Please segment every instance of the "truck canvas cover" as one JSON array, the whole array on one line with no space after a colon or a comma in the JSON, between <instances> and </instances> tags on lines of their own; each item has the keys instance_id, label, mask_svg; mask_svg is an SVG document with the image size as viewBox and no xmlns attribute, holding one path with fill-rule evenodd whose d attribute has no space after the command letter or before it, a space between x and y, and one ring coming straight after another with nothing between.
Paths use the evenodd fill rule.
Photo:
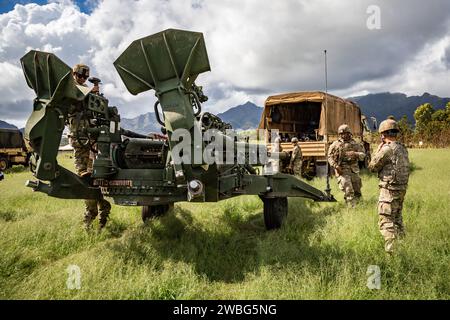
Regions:
<instances>
[{"instance_id":1,"label":"truck canvas cover","mask_svg":"<svg viewBox=\"0 0 450 320\"><path fill-rule=\"evenodd\" d=\"M273 127L267 123L270 118L271 110L274 106L291 106L299 109L298 112L302 112L303 107L306 112L306 107L313 103L320 104L320 113L318 129L318 134L322 136L327 135L337 135L337 130L340 125L345 123L349 125L352 131L353 135L358 136L362 134L361 119L361 112L356 103L333 95L318 91L304 92L289 93L271 96L266 99L264 108L259 125L259 129L270 129Z\"/></svg>"},{"instance_id":2,"label":"truck canvas cover","mask_svg":"<svg viewBox=\"0 0 450 320\"><path fill-rule=\"evenodd\" d=\"M22 136L19 130L13 129L0 129L0 148L22 148L23 145L23 141Z\"/></svg>"}]
</instances>

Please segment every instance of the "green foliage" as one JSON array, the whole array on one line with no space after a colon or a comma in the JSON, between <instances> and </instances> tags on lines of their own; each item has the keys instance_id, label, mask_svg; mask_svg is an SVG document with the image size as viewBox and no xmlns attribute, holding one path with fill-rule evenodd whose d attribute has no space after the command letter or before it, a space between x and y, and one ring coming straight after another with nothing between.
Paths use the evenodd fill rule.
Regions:
<instances>
[{"instance_id":1,"label":"green foliage","mask_svg":"<svg viewBox=\"0 0 450 320\"><path fill-rule=\"evenodd\" d=\"M434 110L431 104L427 103L418 107L414 114L416 121L416 140L420 140L424 141L430 145L438 147L445 147L450 145L450 103L447 104L445 109Z\"/></svg>"},{"instance_id":2,"label":"green foliage","mask_svg":"<svg viewBox=\"0 0 450 320\"><path fill-rule=\"evenodd\" d=\"M445 110L439 109L441 110L437 110L432 114L431 121L436 122L434 121L442 122L446 122L447 120L447 115L446 110Z\"/></svg>"},{"instance_id":3,"label":"green foliage","mask_svg":"<svg viewBox=\"0 0 450 320\"><path fill-rule=\"evenodd\" d=\"M407 234L394 256L385 256L382 239L377 226L378 179L373 175L363 174L363 202L353 211L343 206L343 195L337 187L335 179L330 182L338 203L316 203L301 199L290 198L287 222L280 230L268 232L264 228L262 203L257 196L243 196L216 203L177 203L172 213L142 225L139 208L114 206L106 230L101 233L86 234L82 227L83 201L54 199L26 188L23 182L34 177L27 171L9 171L0 185L0 299L390 299L450 299L450 275L448 271L450 252L448 233L450 226L450 203L446 201L450 187L450 176L442 173L450 161L450 150L432 150L410 150L410 157L414 165L404 205L404 218ZM66 287L68 265L78 265L81 270L81 290L71 290ZM368 265L378 265L381 270L381 290L371 290L366 287ZM71 169L73 159L67 155L59 158L59 162ZM314 186L323 189L326 181L318 179L312 182Z\"/></svg>"},{"instance_id":4,"label":"green foliage","mask_svg":"<svg viewBox=\"0 0 450 320\"><path fill-rule=\"evenodd\" d=\"M408 144L411 142L414 132L412 125L408 120L407 116L405 114L398 122L398 123L400 130L401 135L400 140L401 138L402 143Z\"/></svg>"},{"instance_id":5,"label":"green foliage","mask_svg":"<svg viewBox=\"0 0 450 320\"><path fill-rule=\"evenodd\" d=\"M431 104L427 103L424 104L419 106L414 113L414 117L416 121L416 129L419 133L423 133L426 129L429 123L432 119L432 114L434 113L434 109Z\"/></svg>"}]
</instances>

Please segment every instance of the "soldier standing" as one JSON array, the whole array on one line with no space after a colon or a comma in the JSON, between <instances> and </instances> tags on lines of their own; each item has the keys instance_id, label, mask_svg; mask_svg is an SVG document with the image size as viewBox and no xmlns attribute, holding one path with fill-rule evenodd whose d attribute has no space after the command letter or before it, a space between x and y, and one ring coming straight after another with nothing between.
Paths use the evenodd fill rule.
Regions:
<instances>
[{"instance_id":1,"label":"soldier standing","mask_svg":"<svg viewBox=\"0 0 450 320\"><path fill-rule=\"evenodd\" d=\"M391 119L387 119L380 124L379 131L383 140L369 165L369 170L378 173L380 190L378 206L379 220L379 229L385 241L385 251L389 253L393 252L395 240L404 236L405 232L402 217L402 208L409 178L409 163L408 152L405 146L397 141L399 130L397 122Z\"/></svg>"},{"instance_id":2,"label":"soldier standing","mask_svg":"<svg viewBox=\"0 0 450 320\"><path fill-rule=\"evenodd\" d=\"M301 177L302 171L302 153L298 138L294 137L291 141L294 147L291 156L290 163L288 168L292 171L294 175Z\"/></svg>"},{"instance_id":3,"label":"soldier standing","mask_svg":"<svg viewBox=\"0 0 450 320\"><path fill-rule=\"evenodd\" d=\"M352 133L348 125L344 124L338 128L339 139L331 144L328 153L328 161L331 167L334 168L339 187L344 193L344 198L348 206L355 207L357 200L359 200L361 196L361 190L362 184L359 175L359 168L358 161L364 160L365 154L363 147L352 138Z\"/></svg>"},{"instance_id":4,"label":"soldier standing","mask_svg":"<svg viewBox=\"0 0 450 320\"><path fill-rule=\"evenodd\" d=\"M83 128L89 128L91 119L87 119L83 116L83 112L80 108L80 106L73 106L71 111L69 114L69 141L74 150L75 166L77 174L81 177L89 177L92 173L92 169L94 154L91 149L91 144L88 137L83 134ZM85 200L85 206L84 223L86 230L90 229L92 222L100 212L99 227L101 230L106 224L111 208L110 203L103 198L99 200ZM87 87L85 83L86 80L89 76L89 67L83 64L78 64L73 67L73 76L77 85Z\"/></svg>"}]
</instances>

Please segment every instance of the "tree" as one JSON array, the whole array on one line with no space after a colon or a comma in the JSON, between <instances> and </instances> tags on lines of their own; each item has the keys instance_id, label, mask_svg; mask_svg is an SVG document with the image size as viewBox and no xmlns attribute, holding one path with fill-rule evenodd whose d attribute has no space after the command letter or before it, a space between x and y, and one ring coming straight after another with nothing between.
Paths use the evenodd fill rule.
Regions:
<instances>
[{"instance_id":1,"label":"tree","mask_svg":"<svg viewBox=\"0 0 450 320\"><path fill-rule=\"evenodd\" d=\"M447 121L447 115L446 110L440 109L441 110L436 110L432 115L431 119L432 121L445 122Z\"/></svg>"},{"instance_id":2,"label":"tree","mask_svg":"<svg viewBox=\"0 0 450 320\"><path fill-rule=\"evenodd\" d=\"M416 122L416 129L419 134L425 134L427 130L427 128L432 119L432 116L434 112L434 109L432 105L428 103L419 106L414 113L414 117Z\"/></svg>"},{"instance_id":3,"label":"tree","mask_svg":"<svg viewBox=\"0 0 450 320\"><path fill-rule=\"evenodd\" d=\"M402 138L400 138L403 143L407 144L411 141L414 131L413 133L413 128L411 123L408 120L407 116L405 114L398 122L399 130L400 128L401 137Z\"/></svg>"},{"instance_id":4,"label":"tree","mask_svg":"<svg viewBox=\"0 0 450 320\"><path fill-rule=\"evenodd\" d=\"M450 125L450 103L449 101L446 105L445 111L447 116L446 120L448 124L449 123Z\"/></svg>"},{"instance_id":5,"label":"tree","mask_svg":"<svg viewBox=\"0 0 450 320\"><path fill-rule=\"evenodd\" d=\"M419 139L424 140L436 147L447 147L450 143L450 103L447 103L446 109L434 110L431 104L427 103L418 107L414 113L414 117L416 121L416 133Z\"/></svg>"}]
</instances>

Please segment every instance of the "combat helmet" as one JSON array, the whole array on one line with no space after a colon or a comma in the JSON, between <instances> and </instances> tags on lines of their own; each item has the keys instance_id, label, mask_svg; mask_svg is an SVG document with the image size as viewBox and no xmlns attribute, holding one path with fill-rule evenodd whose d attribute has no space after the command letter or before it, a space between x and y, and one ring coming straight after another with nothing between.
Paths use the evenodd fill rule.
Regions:
<instances>
[{"instance_id":1,"label":"combat helmet","mask_svg":"<svg viewBox=\"0 0 450 320\"><path fill-rule=\"evenodd\" d=\"M351 134L352 133L350 127L346 124L341 125L338 129L338 134L349 133Z\"/></svg>"},{"instance_id":2,"label":"combat helmet","mask_svg":"<svg viewBox=\"0 0 450 320\"><path fill-rule=\"evenodd\" d=\"M379 133L382 133L390 130L399 132L399 127L397 122L395 120L391 119L387 119L383 121L382 121L379 126Z\"/></svg>"},{"instance_id":3,"label":"combat helmet","mask_svg":"<svg viewBox=\"0 0 450 320\"><path fill-rule=\"evenodd\" d=\"M297 143L299 141L297 137L293 137L291 140L291 143Z\"/></svg>"},{"instance_id":4,"label":"combat helmet","mask_svg":"<svg viewBox=\"0 0 450 320\"><path fill-rule=\"evenodd\" d=\"M89 72L90 70L88 66L84 64L76 64L73 68L72 70L74 74L77 74L86 78L90 77L89 76Z\"/></svg>"}]
</instances>

